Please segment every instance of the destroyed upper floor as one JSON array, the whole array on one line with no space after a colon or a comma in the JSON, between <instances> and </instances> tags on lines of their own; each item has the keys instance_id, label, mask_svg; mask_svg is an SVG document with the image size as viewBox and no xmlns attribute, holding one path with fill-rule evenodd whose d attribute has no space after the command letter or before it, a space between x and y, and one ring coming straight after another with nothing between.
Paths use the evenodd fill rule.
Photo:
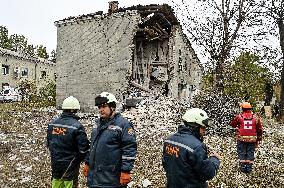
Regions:
<instances>
[{"instance_id":1,"label":"destroyed upper floor","mask_svg":"<svg viewBox=\"0 0 284 188\"><path fill-rule=\"evenodd\" d=\"M185 35L170 6L166 5L141 5L124 8L119 8L116 2L110 2L110 8L108 13L98 12L74 17L70 17L55 22L57 29L57 69L58 73L57 88L58 103L69 95L73 95L83 102L83 106L93 106L93 96L104 91L108 91L115 94L118 98L123 99L129 94L129 87L133 86L149 91L156 91L168 96L176 97L182 100L189 100L193 92L199 88L201 76L201 68L200 63L189 41Z\"/></svg>"}]
</instances>

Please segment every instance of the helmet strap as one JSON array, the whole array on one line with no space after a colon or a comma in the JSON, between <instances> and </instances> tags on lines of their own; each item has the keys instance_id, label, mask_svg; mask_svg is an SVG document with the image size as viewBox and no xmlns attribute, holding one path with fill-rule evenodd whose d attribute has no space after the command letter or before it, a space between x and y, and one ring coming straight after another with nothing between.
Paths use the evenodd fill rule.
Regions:
<instances>
[{"instance_id":1,"label":"helmet strap","mask_svg":"<svg viewBox=\"0 0 284 188\"><path fill-rule=\"evenodd\" d=\"M193 127L196 128L194 127L199 128L202 126L198 124L193 122L189 122L183 121L185 126L189 127Z\"/></svg>"},{"instance_id":2,"label":"helmet strap","mask_svg":"<svg viewBox=\"0 0 284 188\"><path fill-rule=\"evenodd\" d=\"M63 112L73 113L77 113L78 110L76 109L63 109Z\"/></svg>"},{"instance_id":3,"label":"helmet strap","mask_svg":"<svg viewBox=\"0 0 284 188\"><path fill-rule=\"evenodd\" d=\"M187 127L192 127L195 131L196 133L197 131L197 134L200 140L203 141L203 136L201 136L200 131L200 129L202 126L196 123L190 122L191 123L184 121L184 125Z\"/></svg>"}]
</instances>

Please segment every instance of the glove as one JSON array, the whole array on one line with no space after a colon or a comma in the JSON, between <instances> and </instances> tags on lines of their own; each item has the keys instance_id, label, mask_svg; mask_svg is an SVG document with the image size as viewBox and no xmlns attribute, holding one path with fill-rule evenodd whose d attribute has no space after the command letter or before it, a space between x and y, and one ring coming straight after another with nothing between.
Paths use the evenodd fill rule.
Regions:
<instances>
[{"instance_id":1,"label":"glove","mask_svg":"<svg viewBox=\"0 0 284 188\"><path fill-rule=\"evenodd\" d=\"M126 172L121 172L120 180L120 184L123 186L128 184L131 180L131 178L130 173Z\"/></svg>"},{"instance_id":2,"label":"glove","mask_svg":"<svg viewBox=\"0 0 284 188\"><path fill-rule=\"evenodd\" d=\"M89 168L88 164L85 163L83 170L83 175L86 177L88 177Z\"/></svg>"}]
</instances>

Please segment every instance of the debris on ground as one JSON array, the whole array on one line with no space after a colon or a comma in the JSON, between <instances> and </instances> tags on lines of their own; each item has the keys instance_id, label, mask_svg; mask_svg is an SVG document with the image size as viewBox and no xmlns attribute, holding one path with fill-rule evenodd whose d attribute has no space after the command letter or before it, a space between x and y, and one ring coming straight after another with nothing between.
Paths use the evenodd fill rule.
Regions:
<instances>
[{"instance_id":1,"label":"debris on ground","mask_svg":"<svg viewBox=\"0 0 284 188\"><path fill-rule=\"evenodd\" d=\"M47 123L52 119L61 113L53 107L43 108L15 108L8 110L2 110L16 104L0 104L0 119L0 185L7 187L19 187L23 188L38 187L50 187L50 181L51 173L49 152L46 147L46 133ZM130 184L132 188L139 188L146 187L161 188L165 187L165 173L163 170L161 162L163 141L168 135L175 132L177 127L181 122L180 117L189 106L189 104L183 104L172 98L158 95L144 97L135 108L125 108L122 114L131 120L135 126L137 135L138 147L138 154L132 174L132 181ZM284 146L282 142L284 139L284 125L280 124L273 120L268 120L264 119L264 125L265 131L262 146L256 150L256 159L252 174L243 174L238 169L238 163L236 149L236 143L233 135L229 134L223 134L221 135L212 133L206 137L205 142L207 144L221 155L221 166L217 176L212 179L209 183L209 187L283 187L284 183ZM81 122L85 126L88 136L90 136L92 125L95 115L86 113L77 114L82 117ZM86 188L86 178L80 174L80 188ZM227 120L227 114L230 113L229 107L227 112L219 115ZM216 106L214 113L220 111L221 106ZM200 107L196 103L196 107Z\"/></svg>"}]
</instances>

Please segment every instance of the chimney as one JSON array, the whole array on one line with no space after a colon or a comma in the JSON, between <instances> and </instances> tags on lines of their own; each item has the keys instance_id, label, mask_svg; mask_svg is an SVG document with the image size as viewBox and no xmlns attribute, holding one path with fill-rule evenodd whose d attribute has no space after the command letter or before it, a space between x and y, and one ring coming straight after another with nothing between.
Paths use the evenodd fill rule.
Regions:
<instances>
[{"instance_id":1,"label":"chimney","mask_svg":"<svg viewBox=\"0 0 284 188\"><path fill-rule=\"evenodd\" d=\"M110 15L118 10L118 3L119 5L118 1L110 1L109 4L108 15Z\"/></svg>"}]
</instances>

